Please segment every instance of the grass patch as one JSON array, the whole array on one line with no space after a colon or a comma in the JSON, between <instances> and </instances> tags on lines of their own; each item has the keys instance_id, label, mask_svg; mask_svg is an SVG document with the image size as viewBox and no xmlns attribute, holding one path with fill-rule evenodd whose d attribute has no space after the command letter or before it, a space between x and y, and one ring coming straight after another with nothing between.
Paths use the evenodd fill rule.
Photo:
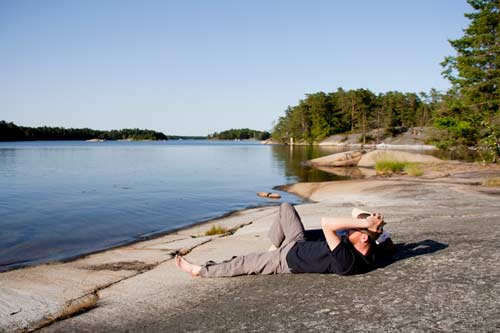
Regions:
<instances>
[{"instance_id":1,"label":"grass patch","mask_svg":"<svg viewBox=\"0 0 500 333\"><path fill-rule=\"evenodd\" d=\"M406 173L411 176L418 177L423 175L423 171L419 163L404 162L393 160L380 160L376 162L375 167L377 174L382 175L388 175Z\"/></svg>"},{"instance_id":2,"label":"grass patch","mask_svg":"<svg viewBox=\"0 0 500 333\"><path fill-rule=\"evenodd\" d=\"M376 161L375 168L377 174L384 175L390 175L394 173L399 173L403 172L405 167L405 163L393 160L378 160L380 161Z\"/></svg>"},{"instance_id":3,"label":"grass patch","mask_svg":"<svg viewBox=\"0 0 500 333\"><path fill-rule=\"evenodd\" d=\"M205 232L205 236L209 236L213 235L224 234L228 232L228 229L222 226L218 225L212 225L212 227L208 230Z\"/></svg>"},{"instance_id":4,"label":"grass patch","mask_svg":"<svg viewBox=\"0 0 500 333\"><path fill-rule=\"evenodd\" d=\"M409 176L418 177L422 176L424 172L420 164L416 163L406 163L404 170Z\"/></svg>"},{"instance_id":5,"label":"grass patch","mask_svg":"<svg viewBox=\"0 0 500 333\"><path fill-rule=\"evenodd\" d=\"M484 186L493 187L499 187L500 185L500 177L490 177L492 178L487 178L482 181L482 185Z\"/></svg>"}]
</instances>

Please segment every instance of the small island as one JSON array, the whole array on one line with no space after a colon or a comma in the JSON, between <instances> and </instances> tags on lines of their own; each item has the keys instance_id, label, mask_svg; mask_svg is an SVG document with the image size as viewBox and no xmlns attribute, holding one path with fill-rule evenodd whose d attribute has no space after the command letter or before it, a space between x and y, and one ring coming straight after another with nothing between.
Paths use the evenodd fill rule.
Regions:
<instances>
[{"instance_id":1,"label":"small island","mask_svg":"<svg viewBox=\"0 0 500 333\"><path fill-rule=\"evenodd\" d=\"M147 141L168 140L169 138L164 133L145 129L131 129L111 130L107 131L103 130L96 130L88 128L74 128L52 127L42 126L44 127L31 127L19 126L11 122L2 121L0 123L0 141L36 141L69 140L82 140L96 142L101 142L107 140L140 141Z\"/></svg>"},{"instance_id":2,"label":"small island","mask_svg":"<svg viewBox=\"0 0 500 333\"><path fill-rule=\"evenodd\" d=\"M258 140L260 141L269 139L271 135L268 131L260 131L247 128L241 128L239 129L231 129L220 132L215 132L212 134L208 135L208 139L217 140Z\"/></svg>"}]
</instances>

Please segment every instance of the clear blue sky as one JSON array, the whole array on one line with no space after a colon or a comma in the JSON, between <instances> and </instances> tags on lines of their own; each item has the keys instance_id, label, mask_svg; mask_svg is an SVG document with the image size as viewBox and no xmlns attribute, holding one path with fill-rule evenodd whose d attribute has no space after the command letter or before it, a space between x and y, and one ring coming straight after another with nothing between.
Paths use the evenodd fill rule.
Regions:
<instances>
[{"instance_id":1,"label":"clear blue sky","mask_svg":"<svg viewBox=\"0 0 500 333\"><path fill-rule=\"evenodd\" d=\"M306 93L335 91L339 87L346 89L367 88L375 92L447 90L450 84L441 76L440 63L446 55L455 54L446 39L459 37L469 21L462 14L472 11L464 0L430 0L408 1L397 0L319 1L134 1L90 0L72 1L0 0L0 118L23 126L41 126L88 127L97 129L148 128L169 134L202 135L231 128L246 127L270 131L274 120L283 115L287 106L296 104Z\"/></svg>"}]
</instances>

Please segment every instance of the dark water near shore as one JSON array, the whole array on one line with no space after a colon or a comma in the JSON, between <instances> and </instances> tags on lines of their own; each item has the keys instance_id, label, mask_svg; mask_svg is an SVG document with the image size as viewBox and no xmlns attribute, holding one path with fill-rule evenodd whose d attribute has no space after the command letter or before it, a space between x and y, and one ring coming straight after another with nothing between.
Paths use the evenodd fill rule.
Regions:
<instances>
[{"instance_id":1,"label":"dark water near shore","mask_svg":"<svg viewBox=\"0 0 500 333\"><path fill-rule=\"evenodd\" d=\"M322 181L340 178L302 165L301 161L337 152L333 148L272 146L249 142L174 141L162 142L109 142L99 143L66 141L62 142L30 142L0 143L0 271L31 264L65 259L127 243L219 216L235 210L285 201L300 202L297 197L281 192L282 200L278 201L256 197L257 191L272 191L273 186L301 181Z\"/></svg>"}]
</instances>

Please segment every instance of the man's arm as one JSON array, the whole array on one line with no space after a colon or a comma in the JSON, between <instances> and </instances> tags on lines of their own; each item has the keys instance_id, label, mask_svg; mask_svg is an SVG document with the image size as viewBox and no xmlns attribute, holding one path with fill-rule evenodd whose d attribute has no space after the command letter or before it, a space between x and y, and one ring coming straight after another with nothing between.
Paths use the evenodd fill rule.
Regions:
<instances>
[{"instance_id":1,"label":"man's arm","mask_svg":"<svg viewBox=\"0 0 500 333\"><path fill-rule=\"evenodd\" d=\"M348 229L361 229L365 228L370 229L374 229L376 230L378 226L383 225L383 217L379 214L376 215L374 214L365 219L342 218L334 217L323 217L321 220L321 226L330 250L335 249L341 241L341 239L336 233L336 231Z\"/></svg>"}]
</instances>

